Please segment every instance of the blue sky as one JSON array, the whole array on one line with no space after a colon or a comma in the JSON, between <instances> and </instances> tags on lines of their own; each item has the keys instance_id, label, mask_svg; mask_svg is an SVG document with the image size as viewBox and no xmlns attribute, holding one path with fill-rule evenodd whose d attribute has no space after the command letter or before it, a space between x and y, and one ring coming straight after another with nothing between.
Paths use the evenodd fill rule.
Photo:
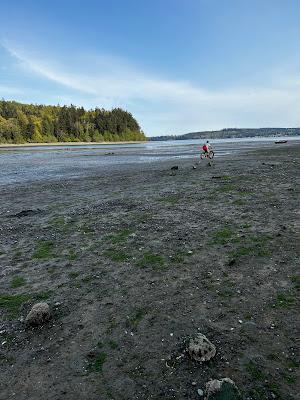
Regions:
<instances>
[{"instance_id":1,"label":"blue sky","mask_svg":"<svg viewBox=\"0 0 300 400\"><path fill-rule=\"evenodd\" d=\"M234 127L300 127L300 0L139 0L33 1L11 0L1 4L0 25L0 97L26 102L49 104L73 104L90 108L95 106L109 108L120 106L133 113L147 135L176 134L201 130Z\"/></svg>"}]
</instances>

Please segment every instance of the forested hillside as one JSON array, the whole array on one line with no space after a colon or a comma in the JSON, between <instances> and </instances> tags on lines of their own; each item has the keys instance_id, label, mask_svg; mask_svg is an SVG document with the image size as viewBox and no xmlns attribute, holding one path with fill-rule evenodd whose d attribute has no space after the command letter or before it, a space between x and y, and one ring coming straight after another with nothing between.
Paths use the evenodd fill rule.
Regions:
<instances>
[{"instance_id":1,"label":"forested hillside","mask_svg":"<svg viewBox=\"0 0 300 400\"><path fill-rule=\"evenodd\" d=\"M135 118L128 112L118 108L109 111L97 108L88 111L81 107L69 106L50 106L42 105L24 104L13 101L0 100L0 143L36 143L78 141L78 142L127 141L140 141L147 140Z\"/></svg>"},{"instance_id":2,"label":"forested hillside","mask_svg":"<svg viewBox=\"0 0 300 400\"><path fill-rule=\"evenodd\" d=\"M227 129L223 129L218 131L211 131L193 132L181 135L175 135L152 137L148 139L152 141L167 140L180 140L203 139L213 139L232 138L255 137L280 136L295 136L300 135L300 128L255 128L251 129L247 128L243 128L239 129L235 128L231 128Z\"/></svg>"}]
</instances>

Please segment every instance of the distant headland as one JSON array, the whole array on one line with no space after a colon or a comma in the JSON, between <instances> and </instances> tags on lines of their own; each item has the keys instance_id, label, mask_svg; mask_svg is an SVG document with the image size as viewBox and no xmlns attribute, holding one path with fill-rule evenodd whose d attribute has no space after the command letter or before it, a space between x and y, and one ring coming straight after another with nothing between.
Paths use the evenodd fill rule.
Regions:
<instances>
[{"instance_id":1,"label":"distant headland","mask_svg":"<svg viewBox=\"0 0 300 400\"><path fill-rule=\"evenodd\" d=\"M169 135L153 137L149 137L148 140L152 141L171 140L181 140L204 139L212 139L235 138L255 137L282 136L300 136L300 128L229 128L225 129L212 131L205 131L193 132L185 134L179 135Z\"/></svg>"}]
</instances>

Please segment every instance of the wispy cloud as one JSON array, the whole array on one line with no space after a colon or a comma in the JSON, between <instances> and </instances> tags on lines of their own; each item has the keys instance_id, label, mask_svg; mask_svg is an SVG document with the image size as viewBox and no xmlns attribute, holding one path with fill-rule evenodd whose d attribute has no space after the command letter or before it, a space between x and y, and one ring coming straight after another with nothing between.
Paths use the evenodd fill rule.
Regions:
<instances>
[{"instance_id":1,"label":"wispy cloud","mask_svg":"<svg viewBox=\"0 0 300 400\"><path fill-rule=\"evenodd\" d=\"M107 107L124 106L138 116L142 125L148 134L163 133L179 133L193 130L212 129L233 126L300 126L300 78L282 78L267 87L236 87L219 90L210 90L202 88L188 81L179 81L162 78L140 70L121 59L109 57L95 57L87 63L95 66L88 71L83 63L78 73L76 65L54 62L41 56L31 55L5 43L4 47L22 68L72 90L75 93L64 97L79 105Z\"/></svg>"},{"instance_id":2,"label":"wispy cloud","mask_svg":"<svg viewBox=\"0 0 300 400\"><path fill-rule=\"evenodd\" d=\"M4 46L11 56L15 58L19 62L22 67L48 79L61 84L75 90L92 95L123 99L140 98L149 100L154 99L167 99L176 101L182 97L187 95L191 98L198 97L198 100L206 98L206 94L198 88L195 88L187 82L183 82L171 81L152 77L143 73L132 67L129 68L127 64L123 70L123 65L120 65L120 59L109 58L110 65L107 69L108 59L106 58L104 64L102 58L97 57L92 61L98 71L91 74L75 73L70 70L70 66L59 65L51 60L47 60L43 57L38 58L6 44Z\"/></svg>"}]
</instances>

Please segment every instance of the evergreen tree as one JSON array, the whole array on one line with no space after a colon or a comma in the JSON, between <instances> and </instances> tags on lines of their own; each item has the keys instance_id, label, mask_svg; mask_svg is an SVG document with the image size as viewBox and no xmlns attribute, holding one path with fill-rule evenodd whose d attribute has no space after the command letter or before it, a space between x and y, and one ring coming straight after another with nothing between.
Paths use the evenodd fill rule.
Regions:
<instances>
[{"instance_id":1,"label":"evergreen tree","mask_svg":"<svg viewBox=\"0 0 300 400\"><path fill-rule=\"evenodd\" d=\"M11 101L0 100L0 143L44 142L67 141L81 141L86 142L93 141L97 142L108 141L112 142L137 140L142 141L147 140L143 132L142 132L138 123L130 113L119 108L116 108L110 111L98 108L87 111L83 107L78 108L74 105L68 106L51 106L24 104Z\"/></svg>"}]
</instances>

